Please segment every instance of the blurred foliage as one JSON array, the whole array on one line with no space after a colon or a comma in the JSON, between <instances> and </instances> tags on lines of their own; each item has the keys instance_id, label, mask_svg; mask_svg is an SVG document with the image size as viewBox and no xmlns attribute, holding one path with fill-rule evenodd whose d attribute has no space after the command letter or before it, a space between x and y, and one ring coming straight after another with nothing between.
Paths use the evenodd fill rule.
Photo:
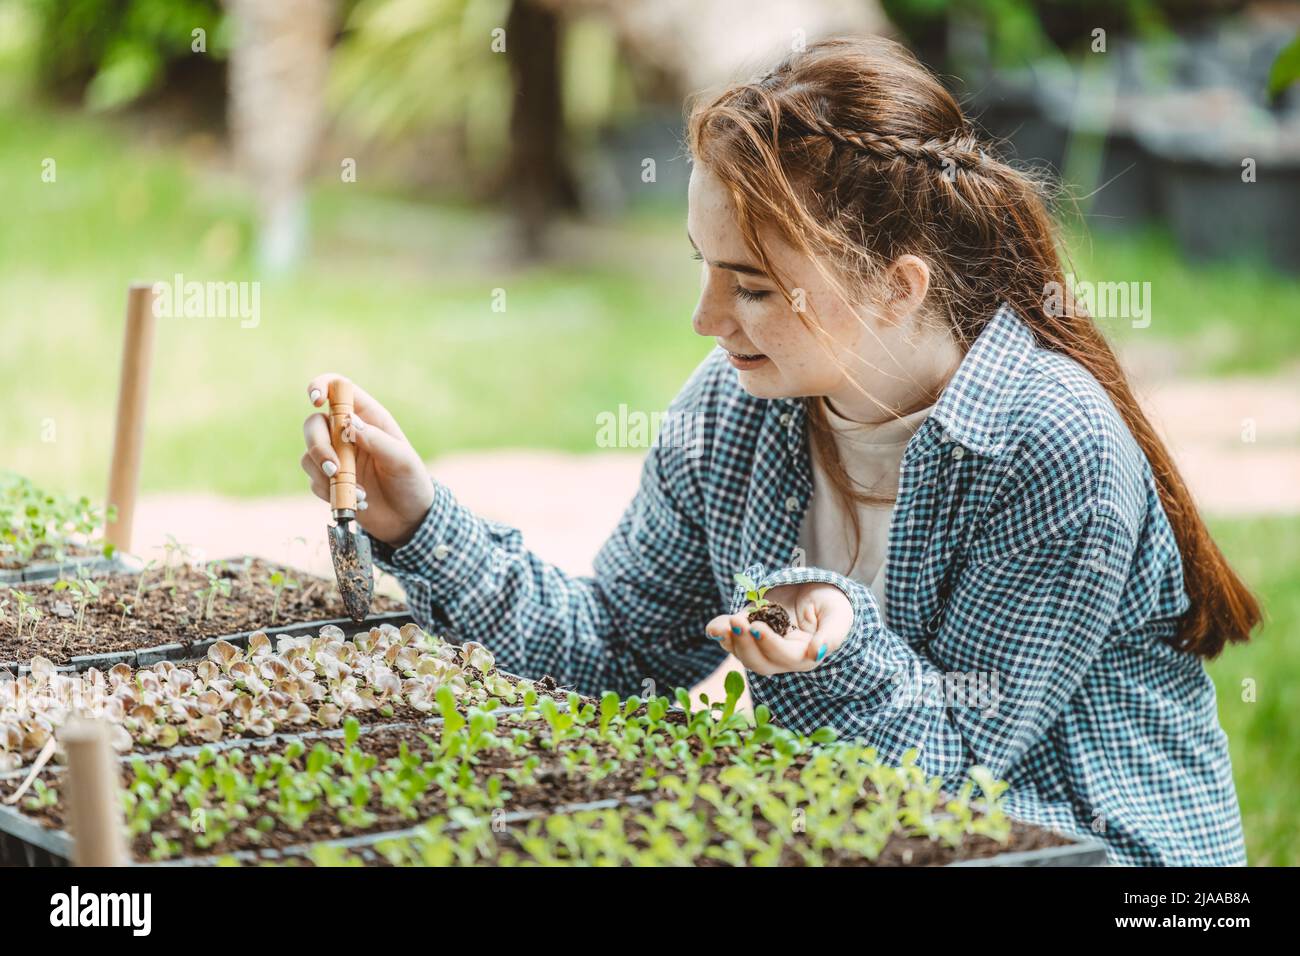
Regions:
<instances>
[{"instance_id":1,"label":"blurred foliage","mask_svg":"<svg viewBox=\"0 0 1300 956\"><path fill-rule=\"evenodd\" d=\"M1269 92L1271 96L1278 97L1292 84L1300 79L1300 34L1297 35L1279 54L1272 66L1269 79Z\"/></svg>"},{"instance_id":2,"label":"blurred foliage","mask_svg":"<svg viewBox=\"0 0 1300 956\"><path fill-rule=\"evenodd\" d=\"M492 30L504 23L509 0L359 0L347 18L332 70L330 95L340 118L355 132L372 141L387 142L436 127L461 127L473 142L481 133L488 141L502 142L509 113L509 81L506 58L492 50Z\"/></svg>"},{"instance_id":3,"label":"blurred foliage","mask_svg":"<svg viewBox=\"0 0 1300 956\"><path fill-rule=\"evenodd\" d=\"M1089 44L1094 29L1106 29L1108 37L1126 34L1148 36L1166 33L1171 24L1183 25L1195 20L1231 12L1244 6L1244 0L881 0L884 11L910 42L933 56L947 47L949 29L983 29L991 60L995 65L1013 67L1034 59Z\"/></svg>"},{"instance_id":4,"label":"blurred foliage","mask_svg":"<svg viewBox=\"0 0 1300 956\"><path fill-rule=\"evenodd\" d=\"M195 56L195 30L203 30L204 56L223 61L228 45L226 22L219 0L26 0L38 18L37 67L39 80L45 88L69 95L84 95L88 107L107 110L124 105L160 87L172 65Z\"/></svg>"},{"instance_id":5,"label":"blurred foliage","mask_svg":"<svg viewBox=\"0 0 1300 956\"><path fill-rule=\"evenodd\" d=\"M503 172L509 136L512 90L508 59L499 44L494 48L494 31L506 22L511 0L357 0L347 15L331 69L330 102L332 110L349 135L371 144L385 146L436 133L448 139L470 173L494 175ZM635 103L610 25L595 17L576 15L564 19L561 83L567 133L580 135L597 127Z\"/></svg>"}]
</instances>

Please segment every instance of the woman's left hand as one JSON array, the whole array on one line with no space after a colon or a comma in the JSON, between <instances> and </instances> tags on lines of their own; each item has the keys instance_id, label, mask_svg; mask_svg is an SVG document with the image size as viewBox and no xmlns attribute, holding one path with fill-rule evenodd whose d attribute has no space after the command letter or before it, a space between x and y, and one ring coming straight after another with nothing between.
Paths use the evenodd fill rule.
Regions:
<instances>
[{"instance_id":1,"label":"woman's left hand","mask_svg":"<svg viewBox=\"0 0 1300 956\"><path fill-rule=\"evenodd\" d=\"M720 642L724 649L733 654L751 671L762 676L813 670L847 639L853 623L853 611L848 597L835 585L817 582L774 587L764 595L768 602L784 606L792 625L784 636L777 635L766 623L748 621L748 611L715 617L706 627L707 635Z\"/></svg>"}]
</instances>

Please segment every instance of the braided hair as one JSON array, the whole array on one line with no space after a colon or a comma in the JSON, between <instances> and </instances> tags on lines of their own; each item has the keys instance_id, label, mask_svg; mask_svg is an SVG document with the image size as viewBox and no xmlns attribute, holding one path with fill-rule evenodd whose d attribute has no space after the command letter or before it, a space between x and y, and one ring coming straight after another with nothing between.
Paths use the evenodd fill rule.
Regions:
<instances>
[{"instance_id":1,"label":"braided hair","mask_svg":"<svg viewBox=\"0 0 1300 956\"><path fill-rule=\"evenodd\" d=\"M878 159L890 161L900 158L919 163L925 163L941 169L976 169L989 160L972 128L965 127L945 138L918 139L899 135L877 133L866 130L844 130L824 122L817 122L810 131L814 135L823 136L840 146L851 147Z\"/></svg>"}]
</instances>

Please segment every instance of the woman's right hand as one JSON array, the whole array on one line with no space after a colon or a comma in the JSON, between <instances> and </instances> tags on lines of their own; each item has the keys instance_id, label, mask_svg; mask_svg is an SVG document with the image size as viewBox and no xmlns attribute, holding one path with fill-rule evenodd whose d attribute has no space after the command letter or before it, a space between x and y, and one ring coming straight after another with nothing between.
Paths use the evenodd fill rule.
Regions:
<instances>
[{"instance_id":1,"label":"woman's right hand","mask_svg":"<svg viewBox=\"0 0 1300 956\"><path fill-rule=\"evenodd\" d=\"M354 385L354 410L351 427L344 435L355 443L358 493L358 520L361 526L375 538L395 548L406 544L414 534L434 501L434 484L421 459L390 413L361 387ZM328 416L328 389L331 382L344 377L326 372L312 379L306 390L312 404L325 410L308 416L304 423L305 452L300 463L310 480L312 491L326 502L330 500L330 476L337 470L338 460L331 444Z\"/></svg>"}]
</instances>

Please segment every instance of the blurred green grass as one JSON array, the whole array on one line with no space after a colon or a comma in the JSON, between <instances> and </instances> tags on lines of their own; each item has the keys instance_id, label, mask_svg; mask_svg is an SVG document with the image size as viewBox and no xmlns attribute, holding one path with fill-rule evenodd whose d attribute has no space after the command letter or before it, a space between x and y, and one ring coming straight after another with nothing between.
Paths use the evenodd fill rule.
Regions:
<instances>
[{"instance_id":1,"label":"blurred green grass","mask_svg":"<svg viewBox=\"0 0 1300 956\"><path fill-rule=\"evenodd\" d=\"M1215 682L1221 723L1228 735L1251 865L1300 866L1300 829L1296 822L1296 796L1300 791L1300 738L1294 722L1300 713L1300 515L1283 518L1221 519L1209 521L1212 533L1232 565L1255 592L1265 610L1265 622L1248 645L1231 647L1207 667ZM1243 700L1245 681L1253 681L1254 701Z\"/></svg>"},{"instance_id":2,"label":"blurred green grass","mask_svg":"<svg viewBox=\"0 0 1300 956\"><path fill-rule=\"evenodd\" d=\"M558 260L544 268L518 269L505 254L509 224L491 210L415 201L366 185L364 167L358 185L319 179L312 193L313 253L296 277L261 280L261 324L244 330L236 319L166 319L158 329L143 483L146 490L205 490L242 496L295 491L303 384L319 370L345 371L387 402L427 458L452 450L511 446L593 451L596 415L625 403L632 409L661 410L710 346L689 328L698 276L685 244L680 206L671 201L611 223L557 228ZM0 180L6 182L4 224L0 229L0 305L6 346L0 356L8 401L6 465L61 491L95 491L105 482L126 285L135 279L251 280L252 204L215 143L200 137L170 143L141 118L113 120L32 104L12 91L0 99ZM1169 237L1157 231L1076 244L1075 265L1080 278L1152 282L1153 321L1146 330L1115 320L1107 328L1123 347L1178 347L1201 372L1274 371L1300 355L1300 285L1248 264L1190 268L1182 263ZM42 162L56 162L57 182L42 182ZM493 309L497 289L505 290L505 312Z\"/></svg>"}]
</instances>

